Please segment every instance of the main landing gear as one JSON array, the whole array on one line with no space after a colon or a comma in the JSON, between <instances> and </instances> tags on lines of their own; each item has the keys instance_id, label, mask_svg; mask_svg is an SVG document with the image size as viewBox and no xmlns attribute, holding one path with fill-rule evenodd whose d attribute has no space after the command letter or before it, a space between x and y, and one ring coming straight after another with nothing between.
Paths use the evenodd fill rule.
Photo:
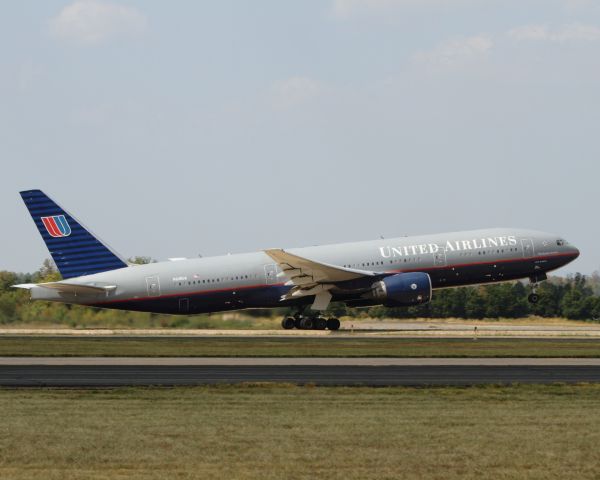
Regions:
<instances>
[{"instance_id":1,"label":"main landing gear","mask_svg":"<svg viewBox=\"0 0 600 480\"><path fill-rule=\"evenodd\" d=\"M337 331L340 327L340 323L339 319L333 317L329 318L326 318L322 316L304 316L300 314L297 314L293 316L285 317L282 321L282 327L287 330L293 329L294 328L304 330L323 330L328 329L332 331Z\"/></svg>"}]
</instances>

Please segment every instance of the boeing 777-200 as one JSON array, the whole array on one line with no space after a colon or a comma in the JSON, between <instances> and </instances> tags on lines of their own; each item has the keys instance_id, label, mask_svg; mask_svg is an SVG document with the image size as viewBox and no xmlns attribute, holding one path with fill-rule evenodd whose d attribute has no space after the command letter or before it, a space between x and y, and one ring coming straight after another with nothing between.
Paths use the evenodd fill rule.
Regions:
<instances>
[{"instance_id":1,"label":"boeing 777-200","mask_svg":"<svg viewBox=\"0 0 600 480\"><path fill-rule=\"evenodd\" d=\"M62 277L61 281L15 286L31 290L31 299L117 309L182 315L253 308L294 307L298 313L282 320L282 328L325 329L337 330L340 326L339 319L321 316L331 302L342 302L351 307L382 305L394 307L419 305L429 302L435 289L529 278L534 288L528 300L537 302L535 287L550 272L578 258L579 250L557 235L515 228L499 228L289 249L267 249L260 252L132 265L92 234L79 222L40 190L31 190L20 193Z\"/></svg>"}]
</instances>

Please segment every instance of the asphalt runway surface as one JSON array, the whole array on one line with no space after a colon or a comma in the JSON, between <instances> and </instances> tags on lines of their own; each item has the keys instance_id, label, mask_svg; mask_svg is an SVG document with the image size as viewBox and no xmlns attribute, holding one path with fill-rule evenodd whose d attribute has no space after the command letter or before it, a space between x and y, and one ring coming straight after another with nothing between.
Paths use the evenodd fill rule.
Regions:
<instances>
[{"instance_id":1,"label":"asphalt runway surface","mask_svg":"<svg viewBox=\"0 0 600 480\"><path fill-rule=\"evenodd\" d=\"M120 359L116 358L96 359L52 358L6 358L0 360L0 386L9 387L102 387L125 386L174 386L220 384L259 383L263 382L350 386L354 385L377 386L479 385L486 384L540 383L573 383L600 382L600 361L593 359L333 359L320 363L320 359L234 359L228 363L223 359Z\"/></svg>"}]
</instances>

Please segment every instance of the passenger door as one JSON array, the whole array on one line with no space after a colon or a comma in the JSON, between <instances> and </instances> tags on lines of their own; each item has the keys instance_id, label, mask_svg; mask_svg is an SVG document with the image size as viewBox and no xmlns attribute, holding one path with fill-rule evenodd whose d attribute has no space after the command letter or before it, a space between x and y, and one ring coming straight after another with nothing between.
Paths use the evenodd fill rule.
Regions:
<instances>
[{"instance_id":1,"label":"passenger door","mask_svg":"<svg viewBox=\"0 0 600 480\"><path fill-rule=\"evenodd\" d=\"M153 297L160 296L161 292L160 287L160 281L158 276L148 276L150 277L146 277L147 293L149 297Z\"/></svg>"},{"instance_id":2,"label":"passenger door","mask_svg":"<svg viewBox=\"0 0 600 480\"><path fill-rule=\"evenodd\" d=\"M265 280L267 285L271 285L275 283L276 283L277 279L278 268L276 264L268 264L264 266L265 276Z\"/></svg>"},{"instance_id":3,"label":"passenger door","mask_svg":"<svg viewBox=\"0 0 600 480\"><path fill-rule=\"evenodd\" d=\"M434 266L435 267L443 267L447 265L447 261L445 248L442 248L433 254Z\"/></svg>"},{"instance_id":4,"label":"passenger door","mask_svg":"<svg viewBox=\"0 0 600 480\"><path fill-rule=\"evenodd\" d=\"M526 258L530 258L534 256L535 255L533 241L530 239L521 239L521 243L523 251L523 257Z\"/></svg>"}]
</instances>

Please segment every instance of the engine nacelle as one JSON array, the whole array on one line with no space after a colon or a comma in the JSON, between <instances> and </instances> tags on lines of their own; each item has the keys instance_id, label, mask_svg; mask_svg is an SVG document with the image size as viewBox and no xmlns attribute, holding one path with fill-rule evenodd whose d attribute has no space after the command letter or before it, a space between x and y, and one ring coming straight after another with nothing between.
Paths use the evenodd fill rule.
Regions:
<instances>
[{"instance_id":1,"label":"engine nacelle","mask_svg":"<svg viewBox=\"0 0 600 480\"><path fill-rule=\"evenodd\" d=\"M373 298L379 300L384 306L393 307L418 305L428 303L432 297L432 285L430 276L426 273L420 272L413 272L411 273L401 273L387 277L380 281L372 284L372 292Z\"/></svg>"}]
</instances>

